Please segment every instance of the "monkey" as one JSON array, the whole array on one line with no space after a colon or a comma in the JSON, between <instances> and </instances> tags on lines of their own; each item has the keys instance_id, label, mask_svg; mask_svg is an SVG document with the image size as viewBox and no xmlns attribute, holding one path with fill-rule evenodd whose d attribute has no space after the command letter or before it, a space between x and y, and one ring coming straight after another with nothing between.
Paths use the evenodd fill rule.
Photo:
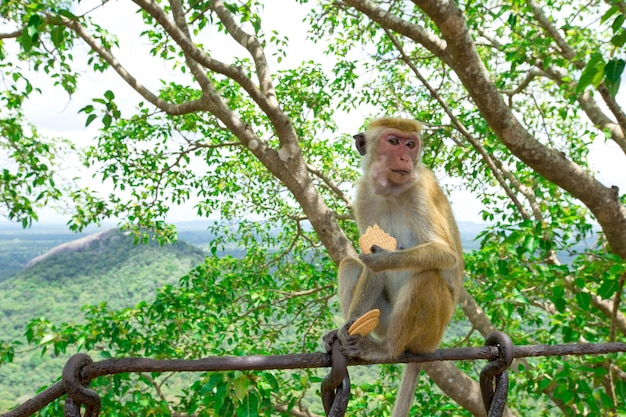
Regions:
<instances>
[{"instance_id":1,"label":"monkey","mask_svg":"<svg viewBox=\"0 0 626 417\"><path fill-rule=\"evenodd\" d=\"M357 150L362 156L362 175L358 182L353 214L359 231L362 235L368 227L377 224L397 241L397 250L387 250L374 245L370 254L362 254L357 258L349 256L341 260L338 271L338 292L341 309L346 321L344 326L325 335L324 340L327 351L335 338L340 340L342 353L349 358L356 357L377 362L395 358L405 351L418 354L431 352L439 346L445 330L453 314L458 296L461 290L464 267L462 248L458 228L448 200L432 172L421 162L422 146L420 135L423 126L417 121L400 118L381 118L370 122L366 131L353 136ZM391 417L408 417L421 367L420 363L410 363L405 366L400 388ZM377 337L348 334L348 328L360 316L374 308L380 309L380 320L373 332Z\"/></svg>"}]
</instances>

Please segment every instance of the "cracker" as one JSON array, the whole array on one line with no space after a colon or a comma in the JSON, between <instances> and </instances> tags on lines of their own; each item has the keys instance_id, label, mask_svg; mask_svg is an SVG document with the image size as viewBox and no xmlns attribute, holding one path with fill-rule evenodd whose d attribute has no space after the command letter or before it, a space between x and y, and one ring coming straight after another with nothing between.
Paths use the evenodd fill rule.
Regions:
<instances>
[{"instance_id":1,"label":"cracker","mask_svg":"<svg viewBox=\"0 0 626 417\"><path fill-rule=\"evenodd\" d=\"M352 335L358 334L364 337L368 335L377 327L379 321L380 309L374 309L367 312L361 316L349 327L348 332L351 336Z\"/></svg>"},{"instance_id":2,"label":"cracker","mask_svg":"<svg viewBox=\"0 0 626 417\"><path fill-rule=\"evenodd\" d=\"M359 245L361 249L364 254L371 254L371 247L375 245L388 250L395 250L397 247L397 242L395 238L386 233L376 224L372 227L373 226L368 227L366 231L359 239Z\"/></svg>"}]
</instances>

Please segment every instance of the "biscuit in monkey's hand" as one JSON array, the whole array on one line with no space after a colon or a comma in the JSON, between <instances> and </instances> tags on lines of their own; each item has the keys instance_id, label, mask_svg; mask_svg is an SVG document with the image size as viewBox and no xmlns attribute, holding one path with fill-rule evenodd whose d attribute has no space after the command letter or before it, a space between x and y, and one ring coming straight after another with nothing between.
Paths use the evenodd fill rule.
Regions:
<instances>
[{"instance_id":1,"label":"biscuit in monkey's hand","mask_svg":"<svg viewBox=\"0 0 626 417\"><path fill-rule=\"evenodd\" d=\"M397 247L397 242L395 238L391 236L386 233L376 224L372 227L373 226L368 227L366 231L359 239L359 245L361 249L364 254L368 254L372 253L371 248L374 244L384 249L391 250L395 250Z\"/></svg>"},{"instance_id":2,"label":"biscuit in monkey's hand","mask_svg":"<svg viewBox=\"0 0 626 417\"><path fill-rule=\"evenodd\" d=\"M367 312L361 316L349 327L348 331L349 335L353 335L357 334L363 337L369 335L377 326L379 322L380 309L374 309Z\"/></svg>"}]
</instances>

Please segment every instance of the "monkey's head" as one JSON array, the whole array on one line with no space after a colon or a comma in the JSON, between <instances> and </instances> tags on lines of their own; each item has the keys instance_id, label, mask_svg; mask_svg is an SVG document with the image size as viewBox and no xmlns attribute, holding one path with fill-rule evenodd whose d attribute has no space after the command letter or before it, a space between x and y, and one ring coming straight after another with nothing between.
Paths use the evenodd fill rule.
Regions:
<instances>
[{"instance_id":1,"label":"monkey's head","mask_svg":"<svg viewBox=\"0 0 626 417\"><path fill-rule=\"evenodd\" d=\"M413 120L397 118L382 118L374 120L370 123L367 130L354 136L356 147L360 154L364 156L363 164L364 174L373 180L373 184L377 194L384 195L396 195L400 194L410 187L417 180L416 168L420 159L421 143L419 135L421 131L421 124Z\"/></svg>"}]
</instances>

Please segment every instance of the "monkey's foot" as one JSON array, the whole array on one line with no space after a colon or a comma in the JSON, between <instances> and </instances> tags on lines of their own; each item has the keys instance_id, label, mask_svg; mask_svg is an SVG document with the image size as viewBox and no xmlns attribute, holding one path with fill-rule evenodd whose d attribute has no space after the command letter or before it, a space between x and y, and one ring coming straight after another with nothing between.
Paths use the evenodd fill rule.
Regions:
<instances>
[{"instance_id":1,"label":"monkey's foot","mask_svg":"<svg viewBox=\"0 0 626 417\"><path fill-rule=\"evenodd\" d=\"M364 353L365 352L361 346L364 339L363 337L357 334L358 335L348 335L345 337L340 337L342 344L340 348L341 353L348 358L362 358Z\"/></svg>"},{"instance_id":2,"label":"monkey's foot","mask_svg":"<svg viewBox=\"0 0 626 417\"><path fill-rule=\"evenodd\" d=\"M357 335L342 337L342 336L340 331L339 337L342 342L340 349L345 356L349 358L356 358L373 361L388 359L390 356L385 345L380 341L370 336L364 337Z\"/></svg>"}]
</instances>

